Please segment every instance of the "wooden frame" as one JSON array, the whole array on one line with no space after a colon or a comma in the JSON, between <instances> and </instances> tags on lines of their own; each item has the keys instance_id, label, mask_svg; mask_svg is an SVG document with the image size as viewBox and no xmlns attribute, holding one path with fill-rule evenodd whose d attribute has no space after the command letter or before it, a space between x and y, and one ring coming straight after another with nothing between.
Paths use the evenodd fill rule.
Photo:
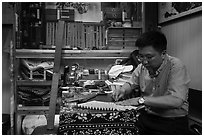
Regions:
<instances>
[{"instance_id":1,"label":"wooden frame","mask_svg":"<svg viewBox=\"0 0 204 137\"><path fill-rule=\"evenodd\" d=\"M158 5L158 23L162 23L172 20L188 15L192 14L199 11L202 11L202 2L159 2Z\"/></svg>"}]
</instances>

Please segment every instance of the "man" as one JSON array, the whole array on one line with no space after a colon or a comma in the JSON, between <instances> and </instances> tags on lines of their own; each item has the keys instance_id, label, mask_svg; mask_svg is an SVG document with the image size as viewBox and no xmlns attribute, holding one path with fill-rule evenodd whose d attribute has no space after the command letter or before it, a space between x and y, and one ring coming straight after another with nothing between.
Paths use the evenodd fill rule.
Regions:
<instances>
[{"instance_id":1,"label":"man","mask_svg":"<svg viewBox=\"0 0 204 137\"><path fill-rule=\"evenodd\" d=\"M190 78L185 67L180 60L174 57L169 56L166 52L167 46L167 42L166 38L164 34L158 31L150 31L141 35L136 42L136 46L138 47L139 51L139 57L141 62L138 66L134 71L130 80L126 83L119 89L113 92L113 98L117 101L116 104L125 105L145 105L146 107L144 111L142 111L139 117L138 124L140 134L164 134L162 135L173 134L175 135L180 134L189 134L188 127L188 117L187 119L188 111L188 85L190 81ZM136 90L132 90L139 86L140 90L140 97L132 98L128 99L124 98Z\"/></svg>"}]
</instances>

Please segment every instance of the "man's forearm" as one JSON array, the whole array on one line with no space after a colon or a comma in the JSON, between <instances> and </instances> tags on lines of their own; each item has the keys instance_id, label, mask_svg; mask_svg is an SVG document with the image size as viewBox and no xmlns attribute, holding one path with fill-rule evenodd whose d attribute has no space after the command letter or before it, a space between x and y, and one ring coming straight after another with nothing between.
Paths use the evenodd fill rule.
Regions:
<instances>
[{"instance_id":1,"label":"man's forearm","mask_svg":"<svg viewBox=\"0 0 204 137\"><path fill-rule=\"evenodd\" d=\"M130 83L127 82L121 87L125 89L125 95L129 95L132 91L132 87Z\"/></svg>"},{"instance_id":2,"label":"man's forearm","mask_svg":"<svg viewBox=\"0 0 204 137\"><path fill-rule=\"evenodd\" d=\"M148 97L144 96L145 101L145 105L154 107L165 108L176 108L180 107L183 103L183 100L174 96L170 95L165 95L167 96L153 97Z\"/></svg>"}]
</instances>

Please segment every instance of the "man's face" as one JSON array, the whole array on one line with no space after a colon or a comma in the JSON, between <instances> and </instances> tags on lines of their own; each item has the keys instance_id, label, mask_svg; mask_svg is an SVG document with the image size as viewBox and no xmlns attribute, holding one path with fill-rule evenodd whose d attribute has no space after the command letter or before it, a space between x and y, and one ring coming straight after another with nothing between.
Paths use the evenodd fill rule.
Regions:
<instances>
[{"instance_id":1,"label":"man's face","mask_svg":"<svg viewBox=\"0 0 204 137\"><path fill-rule=\"evenodd\" d=\"M148 70L152 70L156 71L159 68L163 61L162 54L156 50L151 46L147 46L143 48L140 48L139 51L139 57L141 62Z\"/></svg>"}]
</instances>

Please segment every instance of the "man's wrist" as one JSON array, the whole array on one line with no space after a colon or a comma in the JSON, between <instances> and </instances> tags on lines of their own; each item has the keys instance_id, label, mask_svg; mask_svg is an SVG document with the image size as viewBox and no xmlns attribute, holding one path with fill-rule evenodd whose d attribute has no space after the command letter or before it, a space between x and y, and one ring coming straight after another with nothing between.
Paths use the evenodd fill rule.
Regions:
<instances>
[{"instance_id":1,"label":"man's wrist","mask_svg":"<svg viewBox=\"0 0 204 137\"><path fill-rule=\"evenodd\" d=\"M126 84L128 84L132 90L132 84L130 82L126 82Z\"/></svg>"}]
</instances>

